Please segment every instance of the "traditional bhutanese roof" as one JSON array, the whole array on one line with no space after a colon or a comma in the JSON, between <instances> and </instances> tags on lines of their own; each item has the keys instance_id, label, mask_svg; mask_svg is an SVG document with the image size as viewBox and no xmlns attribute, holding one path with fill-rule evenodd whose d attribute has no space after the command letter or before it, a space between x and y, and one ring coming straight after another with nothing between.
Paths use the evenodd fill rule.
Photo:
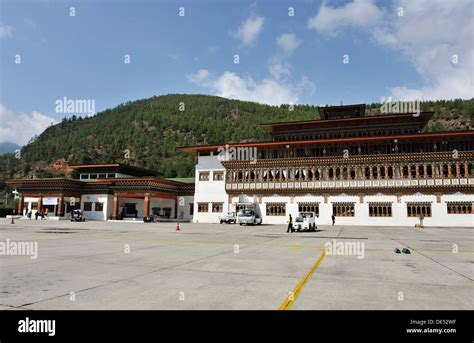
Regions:
<instances>
[{"instance_id":1,"label":"traditional bhutanese roof","mask_svg":"<svg viewBox=\"0 0 474 343\"><path fill-rule=\"evenodd\" d=\"M146 190L149 189L157 189L164 186L170 190L180 193L182 191L189 192L194 186L194 178L164 178L158 177L156 172L142 168L118 163L111 163L109 164L93 164L69 166L67 170L76 170L80 172L93 172L99 174L109 172L117 172L132 176L131 177L111 178L99 178L92 180L83 180L68 178L15 179L6 181L7 185L14 188L29 190L39 190L41 189L77 191L99 190L106 191L113 189L129 188Z\"/></svg>"},{"instance_id":2,"label":"traditional bhutanese roof","mask_svg":"<svg viewBox=\"0 0 474 343\"><path fill-rule=\"evenodd\" d=\"M195 182L195 178L193 177L189 177L187 178L166 178L169 180L183 183L190 184L194 184Z\"/></svg>"},{"instance_id":3,"label":"traditional bhutanese roof","mask_svg":"<svg viewBox=\"0 0 474 343\"><path fill-rule=\"evenodd\" d=\"M159 174L158 172L142 168L124 164L120 163L111 163L109 164L92 164L78 165L68 166L68 170L77 170L80 172L93 171L98 173L102 172L106 172L113 171L133 176L158 176Z\"/></svg>"},{"instance_id":4,"label":"traditional bhutanese roof","mask_svg":"<svg viewBox=\"0 0 474 343\"><path fill-rule=\"evenodd\" d=\"M332 120L336 119L361 117L365 116L365 110L366 104L350 104L352 105L330 106L318 107L318 109L321 119L327 119Z\"/></svg>"},{"instance_id":5,"label":"traditional bhutanese roof","mask_svg":"<svg viewBox=\"0 0 474 343\"><path fill-rule=\"evenodd\" d=\"M26 183L56 182L62 182L82 184L113 184L119 181L139 182L148 181L152 181L178 185L179 184L188 184L193 182L180 181L173 179L169 179L157 177L125 177L121 178L112 178L92 180L87 181L74 179L60 178L53 178L31 179L13 179L6 181L7 184ZM194 178L192 178L192 179L194 183Z\"/></svg>"},{"instance_id":6,"label":"traditional bhutanese roof","mask_svg":"<svg viewBox=\"0 0 474 343\"><path fill-rule=\"evenodd\" d=\"M82 181L75 179L62 178L36 179L14 179L6 181L7 185L13 188L24 191L43 191L47 192L62 191L69 191L86 192L90 191L107 192L113 190L123 190L129 189L145 191L150 190L165 190L177 194L194 190L194 184L188 183L156 177L132 177L130 178L114 178L102 179L91 181Z\"/></svg>"},{"instance_id":7,"label":"traditional bhutanese roof","mask_svg":"<svg viewBox=\"0 0 474 343\"><path fill-rule=\"evenodd\" d=\"M473 139L474 135L474 131L451 131L449 132L417 133L413 134L390 135L355 137L332 138L326 139L303 140L285 141L268 141L260 142L238 143L229 143L228 147L244 147L269 148L275 148L305 146L312 146L334 144L363 143L368 142L372 143L394 141L392 140L404 141L408 141L420 139L429 139L455 137L466 137L466 139ZM220 144L218 145L201 145L178 147L179 150L186 153L192 153L210 151L215 151L220 148L224 148L226 144Z\"/></svg>"},{"instance_id":8,"label":"traditional bhutanese roof","mask_svg":"<svg viewBox=\"0 0 474 343\"><path fill-rule=\"evenodd\" d=\"M272 132L285 131L293 131L332 128L339 128L344 129L345 127L356 126L369 126L389 123L390 125L407 124L416 124L420 129L425 126L428 121L433 117L434 112L421 112L418 117L410 113L400 114L376 115L337 119L319 119L299 121L272 123L264 123L260 125L262 129Z\"/></svg>"},{"instance_id":9,"label":"traditional bhutanese roof","mask_svg":"<svg viewBox=\"0 0 474 343\"><path fill-rule=\"evenodd\" d=\"M10 185L12 184L25 183L23 184L33 183L64 183L62 182L70 183L79 184L77 185L86 184L113 184L120 181L134 182L137 183L149 181L155 182L159 182L167 184L172 184L176 185L183 184L187 184L191 182L185 182L172 179L163 178L155 177L132 177L130 178L112 178L92 180L85 181L81 180L65 178L51 178L29 179L12 179L5 182Z\"/></svg>"}]
</instances>

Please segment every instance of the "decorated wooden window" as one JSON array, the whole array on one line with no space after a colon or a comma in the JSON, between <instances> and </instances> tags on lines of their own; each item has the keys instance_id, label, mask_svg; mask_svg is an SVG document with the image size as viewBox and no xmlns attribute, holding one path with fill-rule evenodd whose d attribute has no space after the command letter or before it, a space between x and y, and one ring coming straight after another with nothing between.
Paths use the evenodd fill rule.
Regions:
<instances>
[{"instance_id":1,"label":"decorated wooden window","mask_svg":"<svg viewBox=\"0 0 474 343\"><path fill-rule=\"evenodd\" d=\"M212 212L215 213L222 213L223 211L223 203L212 203Z\"/></svg>"},{"instance_id":2,"label":"decorated wooden window","mask_svg":"<svg viewBox=\"0 0 474 343\"><path fill-rule=\"evenodd\" d=\"M208 210L209 204L207 203L198 203L198 212L206 212L207 214Z\"/></svg>"},{"instance_id":3,"label":"decorated wooden window","mask_svg":"<svg viewBox=\"0 0 474 343\"><path fill-rule=\"evenodd\" d=\"M354 203L350 202L335 202L337 203L333 203L333 215L339 217L354 217L355 215Z\"/></svg>"},{"instance_id":4,"label":"decorated wooden window","mask_svg":"<svg viewBox=\"0 0 474 343\"><path fill-rule=\"evenodd\" d=\"M213 172L213 180L216 181L223 181L224 179L224 172L220 171L218 172Z\"/></svg>"},{"instance_id":5,"label":"decorated wooden window","mask_svg":"<svg viewBox=\"0 0 474 343\"><path fill-rule=\"evenodd\" d=\"M392 217L392 203L386 203L383 202L379 203L369 203L369 217Z\"/></svg>"},{"instance_id":6,"label":"decorated wooden window","mask_svg":"<svg viewBox=\"0 0 474 343\"><path fill-rule=\"evenodd\" d=\"M472 207L473 203L471 202L447 202L447 213L450 214L472 214Z\"/></svg>"},{"instance_id":7,"label":"decorated wooden window","mask_svg":"<svg viewBox=\"0 0 474 343\"><path fill-rule=\"evenodd\" d=\"M209 181L209 172L200 172L199 175L199 181Z\"/></svg>"},{"instance_id":8,"label":"decorated wooden window","mask_svg":"<svg viewBox=\"0 0 474 343\"><path fill-rule=\"evenodd\" d=\"M96 202L95 205L95 211L100 212L104 211L103 210L103 207L104 203L102 202Z\"/></svg>"},{"instance_id":9,"label":"decorated wooden window","mask_svg":"<svg viewBox=\"0 0 474 343\"><path fill-rule=\"evenodd\" d=\"M319 217L319 203L305 202L301 202L303 203L298 203L298 211L301 212L311 212L315 213L315 217Z\"/></svg>"},{"instance_id":10,"label":"decorated wooden window","mask_svg":"<svg viewBox=\"0 0 474 343\"><path fill-rule=\"evenodd\" d=\"M266 215L269 216L286 216L286 203L267 203L266 206Z\"/></svg>"},{"instance_id":11,"label":"decorated wooden window","mask_svg":"<svg viewBox=\"0 0 474 343\"><path fill-rule=\"evenodd\" d=\"M410 217L431 217L432 215L431 207L431 203L429 202L410 202L408 203L407 204L407 216Z\"/></svg>"}]
</instances>

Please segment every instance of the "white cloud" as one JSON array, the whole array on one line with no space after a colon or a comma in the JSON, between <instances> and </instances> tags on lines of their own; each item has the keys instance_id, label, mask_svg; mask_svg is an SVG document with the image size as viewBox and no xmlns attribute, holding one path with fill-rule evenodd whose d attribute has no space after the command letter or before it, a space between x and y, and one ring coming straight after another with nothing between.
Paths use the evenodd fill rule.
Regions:
<instances>
[{"instance_id":1,"label":"white cloud","mask_svg":"<svg viewBox=\"0 0 474 343\"><path fill-rule=\"evenodd\" d=\"M260 102L270 104L279 104L291 102L295 102L297 98L293 93L291 87L283 85L272 79L263 79L260 83L253 80L250 76L240 77L234 73L230 72L225 72L215 81L214 86L219 96L236 99L246 100Z\"/></svg>"},{"instance_id":2,"label":"white cloud","mask_svg":"<svg viewBox=\"0 0 474 343\"><path fill-rule=\"evenodd\" d=\"M289 33L285 33L279 36L278 35L277 42L278 46L282 48L287 54L291 55L294 51L301 44L301 40L298 39L295 35L296 34Z\"/></svg>"},{"instance_id":3,"label":"white cloud","mask_svg":"<svg viewBox=\"0 0 474 343\"><path fill-rule=\"evenodd\" d=\"M200 69L197 73L193 74L188 74L187 77L188 80L193 83L200 84L207 83L210 77L210 72L206 69Z\"/></svg>"},{"instance_id":4,"label":"white cloud","mask_svg":"<svg viewBox=\"0 0 474 343\"><path fill-rule=\"evenodd\" d=\"M234 37L241 41L242 44L246 46L250 46L255 43L259 35L262 30L264 22L264 18L263 17L251 15L251 16L244 20L240 25L235 33L232 33Z\"/></svg>"},{"instance_id":5,"label":"white cloud","mask_svg":"<svg viewBox=\"0 0 474 343\"><path fill-rule=\"evenodd\" d=\"M430 100L474 97L474 86L473 82L474 74L474 23L472 16L474 8L471 0L419 0L415 1L407 0L394 0L388 11L380 9L370 0L355 0L339 8L330 8L322 5L317 15L308 21L308 27L328 36L333 36L349 26L357 26L370 33L375 43L388 47L398 52L413 65L422 82L422 86L416 89L401 85L392 88L390 96L399 100L420 99ZM457 65L453 63L454 54L460 59ZM403 8L403 16L398 16L398 8Z\"/></svg>"},{"instance_id":6,"label":"white cloud","mask_svg":"<svg viewBox=\"0 0 474 343\"><path fill-rule=\"evenodd\" d=\"M188 79L198 85L210 89L215 95L227 98L243 100L275 105L294 103L298 103L299 97L304 93L311 92L314 90L314 86L307 78L303 78L298 84L294 84L287 82L282 82L273 78L265 78L260 81L254 80L250 75L240 76L233 72L226 71L217 77L212 77L207 70L203 71L202 69L193 75L188 75ZM200 77L207 74L205 79ZM203 80L200 82L195 80Z\"/></svg>"},{"instance_id":7,"label":"white cloud","mask_svg":"<svg viewBox=\"0 0 474 343\"><path fill-rule=\"evenodd\" d=\"M291 73L288 65L283 65L280 63L273 63L275 64L270 64L268 68L270 73L275 80L281 80L279 79L283 76L290 76Z\"/></svg>"},{"instance_id":8,"label":"white cloud","mask_svg":"<svg viewBox=\"0 0 474 343\"><path fill-rule=\"evenodd\" d=\"M307 24L308 28L316 30L321 33L333 35L337 34L341 29L348 26L363 27L369 27L381 19L383 12L375 5L373 0L355 0L337 8L332 8L322 4L316 16L309 19Z\"/></svg>"},{"instance_id":9,"label":"white cloud","mask_svg":"<svg viewBox=\"0 0 474 343\"><path fill-rule=\"evenodd\" d=\"M10 26L5 25L0 23L0 40L12 38L12 34L13 28Z\"/></svg>"},{"instance_id":10,"label":"white cloud","mask_svg":"<svg viewBox=\"0 0 474 343\"><path fill-rule=\"evenodd\" d=\"M374 38L379 43L401 52L414 66L418 74L422 77L423 85L420 89L411 89L404 86L395 87L391 90L392 96L403 100L417 98L428 100L460 98L474 98L474 43L474 23L472 19L472 15L474 8L471 0L454 0L450 1L434 0L420 0L415 2L404 0L395 2L395 8L403 7L405 16L400 17L396 16L375 31ZM458 64L453 63L454 54L458 59Z\"/></svg>"},{"instance_id":11,"label":"white cloud","mask_svg":"<svg viewBox=\"0 0 474 343\"><path fill-rule=\"evenodd\" d=\"M45 129L51 125L51 123L56 123L55 119L42 114L36 111L34 111L29 115L23 112L17 113L9 109L1 103L0 106L0 121L1 125L0 130L0 142L12 142L21 145L25 145L33 136L41 134Z\"/></svg>"}]
</instances>

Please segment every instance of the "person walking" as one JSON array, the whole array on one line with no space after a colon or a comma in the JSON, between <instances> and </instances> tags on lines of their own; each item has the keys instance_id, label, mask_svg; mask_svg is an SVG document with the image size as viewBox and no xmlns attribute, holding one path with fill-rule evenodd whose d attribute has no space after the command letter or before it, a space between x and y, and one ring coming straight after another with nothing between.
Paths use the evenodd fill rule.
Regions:
<instances>
[{"instance_id":1,"label":"person walking","mask_svg":"<svg viewBox=\"0 0 474 343\"><path fill-rule=\"evenodd\" d=\"M288 224L287 233L292 232L294 232L293 226L293 222L291 214L289 216Z\"/></svg>"},{"instance_id":2,"label":"person walking","mask_svg":"<svg viewBox=\"0 0 474 343\"><path fill-rule=\"evenodd\" d=\"M332 226L336 225L335 224L335 215L334 214L331 216L332 220Z\"/></svg>"}]
</instances>

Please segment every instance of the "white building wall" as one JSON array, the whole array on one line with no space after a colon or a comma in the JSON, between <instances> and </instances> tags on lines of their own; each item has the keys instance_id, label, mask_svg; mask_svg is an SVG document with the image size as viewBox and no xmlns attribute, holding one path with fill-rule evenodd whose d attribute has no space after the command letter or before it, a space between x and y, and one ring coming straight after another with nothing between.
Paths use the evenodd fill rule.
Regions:
<instances>
[{"instance_id":1,"label":"white building wall","mask_svg":"<svg viewBox=\"0 0 474 343\"><path fill-rule=\"evenodd\" d=\"M370 195L364 196L364 203L362 204L359 203L360 199L357 199L357 202L355 210L356 220L357 225L387 226L399 225L399 226L408 224L397 224L397 222L394 218L400 219L406 217L406 204L397 204L397 196L393 195L387 195L379 194L377 195ZM377 202L392 203L392 217L369 217L369 203L378 203ZM336 224L340 223L339 222L339 218L336 218Z\"/></svg>"},{"instance_id":2,"label":"white building wall","mask_svg":"<svg viewBox=\"0 0 474 343\"><path fill-rule=\"evenodd\" d=\"M190 204L193 204L194 207L194 196L178 196L177 200L178 202L178 206L177 204L178 210L178 215L182 220L191 221L193 220L193 214L191 214L190 208ZM194 213L196 209L195 206L193 211Z\"/></svg>"},{"instance_id":3,"label":"white building wall","mask_svg":"<svg viewBox=\"0 0 474 343\"><path fill-rule=\"evenodd\" d=\"M321 220L320 223L325 225L328 224L332 224L333 203L343 202L354 203L355 217L336 217L336 225L358 225L357 221L359 218L357 217L364 213L362 204L358 204L360 199L358 196L341 194L337 196L329 196L327 203L323 203L323 213L320 208L320 216Z\"/></svg>"},{"instance_id":4,"label":"white building wall","mask_svg":"<svg viewBox=\"0 0 474 343\"><path fill-rule=\"evenodd\" d=\"M81 209L83 212L86 220L107 220L111 218L113 210L113 195L101 194L96 194L94 195L83 195L81 198ZM175 217L175 199L168 199L150 198L150 214L153 207L167 208L171 208L171 218ZM138 198L133 198L121 197L119 203L119 214L125 206L125 203L135 203L139 218L144 217L144 199ZM182 211L184 214L183 220L192 220L192 216L190 213L189 203L193 203L193 196L183 196L183 202ZM95 202L104 202L104 210L101 212L94 211ZM93 202L92 211L84 211L84 202ZM178 207L178 213L180 213L180 209Z\"/></svg>"},{"instance_id":5,"label":"white building wall","mask_svg":"<svg viewBox=\"0 0 474 343\"><path fill-rule=\"evenodd\" d=\"M433 200L432 207L432 211L433 217L429 218L425 218L424 223L425 226L453 226L474 227L474 214L447 214L447 202L474 202L474 194L469 194L455 193L457 194L443 195L441 197L441 203L436 203L436 197L432 196ZM409 201L404 196L403 200ZM413 220L417 218L409 218ZM405 217L406 215L406 208L405 210Z\"/></svg>"},{"instance_id":6,"label":"white building wall","mask_svg":"<svg viewBox=\"0 0 474 343\"><path fill-rule=\"evenodd\" d=\"M113 205L113 196L106 194L89 194L81 196L81 209L86 220L107 220L111 215L113 211L108 212L110 207L109 205L108 205L111 201ZM92 211L84 211L84 202L92 202ZM99 202L103 203L103 211L95 211L95 202Z\"/></svg>"},{"instance_id":7,"label":"white building wall","mask_svg":"<svg viewBox=\"0 0 474 343\"><path fill-rule=\"evenodd\" d=\"M83 195L81 198L81 209L87 221L88 220L107 220L111 218L113 210L113 203L114 199L113 195L103 194L92 194L90 195ZM175 199L168 199L150 198L150 214L153 207L167 208L171 208L171 218L175 217ZM133 198L121 197L119 203L119 214L125 206L125 203L135 203L139 218L144 217L144 199L138 198ZM184 220L192 220L192 216L190 213L190 208L189 204L193 202L193 196L183 196L183 197L178 197L178 201L182 198L183 202L182 211L178 204L178 213L183 212L184 216L183 217ZM93 211L95 207L94 202L104 202L104 210L100 212ZM92 202L92 211L84 211L84 202Z\"/></svg>"},{"instance_id":8,"label":"white building wall","mask_svg":"<svg viewBox=\"0 0 474 343\"><path fill-rule=\"evenodd\" d=\"M113 211L114 200L114 196L112 195L107 195L107 204L103 206L106 208L106 220L111 219Z\"/></svg>"},{"instance_id":9,"label":"white building wall","mask_svg":"<svg viewBox=\"0 0 474 343\"><path fill-rule=\"evenodd\" d=\"M214 202L223 203L223 212L228 212L228 196L225 190L225 169L216 156L198 156L198 163L196 164L195 181L194 210L193 222L200 222L209 223L218 222L218 217L224 213L212 213L212 203ZM213 181L213 172L220 171L224 172L224 181ZM208 203L208 213L198 212L198 203L202 203ZM199 181L199 172L210 172L209 181Z\"/></svg>"},{"instance_id":10,"label":"white building wall","mask_svg":"<svg viewBox=\"0 0 474 343\"><path fill-rule=\"evenodd\" d=\"M150 203L150 214L152 214L153 213L152 208L156 207L163 208L170 208L171 210L170 218L175 218L175 200L173 199L167 199L151 198ZM138 214L139 218L144 216L144 200L142 199L136 199L134 200L139 200L139 205L137 205ZM132 202L127 200L123 202Z\"/></svg>"},{"instance_id":11,"label":"white building wall","mask_svg":"<svg viewBox=\"0 0 474 343\"><path fill-rule=\"evenodd\" d=\"M335 221L336 225L392 226L414 226L420 222L419 218L415 217L408 217L407 212L407 203L412 202L431 202L431 207L432 217L425 217L423 222L424 226L449 226L474 227L474 214L447 214L447 202L452 201L459 202L463 201L468 202L474 202L474 195L458 193L451 195L441 195L441 203L437 203L437 199L435 195L414 194L400 197L400 202L397 202L397 196L381 194L363 196L363 203L360 203L360 197L355 195L347 195L343 194L335 196L329 196L325 204L323 195L308 195L291 197L278 195L262 196L258 205L265 224L286 224L290 213L294 219L298 212L298 202L305 202L319 203L319 216L316 220L316 224L325 225L332 225L333 203L340 202L354 202L355 217L336 217ZM369 217L369 202L385 202L392 203L392 217ZM286 216L266 216L266 203L286 203ZM235 209L235 205L239 202L239 196L232 196L230 208ZM253 197L253 194L245 194L249 197Z\"/></svg>"},{"instance_id":12,"label":"white building wall","mask_svg":"<svg viewBox=\"0 0 474 343\"><path fill-rule=\"evenodd\" d=\"M298 206L296 202L289 197L283 196L274 195L272 196L266 196L262 197L262 201L259 205L263 220L263 223L268 224L276 224L287 223L290 213L294 219L297 214L298 210ZM267 204L272 202L281 203L286 203L286 216L267 216L266 212Z\"/></svg>"}]
</instances>

